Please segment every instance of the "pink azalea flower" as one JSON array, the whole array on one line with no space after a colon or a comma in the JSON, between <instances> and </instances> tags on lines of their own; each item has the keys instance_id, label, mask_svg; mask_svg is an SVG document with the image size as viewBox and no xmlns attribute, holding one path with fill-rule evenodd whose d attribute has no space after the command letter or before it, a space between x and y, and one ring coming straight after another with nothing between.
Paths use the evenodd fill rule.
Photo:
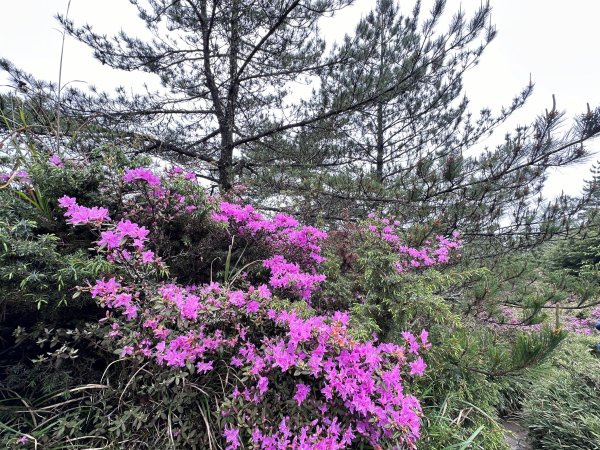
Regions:
<instances>
[{"instance_id":1,"label":"pink azalea flower","mask_svg":"<svg viewBox=\"0 0 600 450\"><path fill-rule=\"evenodd\" d=\"M150 264L150 263L154 262L154 252L150 250L146 250L148 251L142 252L142 262L146 264Z\"/></svg>"},{"instance_id":2,"label":"pink azalea flower","mask_svg":"<svg viewBox=\"0 0 600 450\"><path fill-rule=\"evenodd\" d=\"M409 375L413 375L422 376L427 366L423 359L419 356L416 360L409 363L410 369Z\"/></svg>"},{"instance_id":3,"label":"pink azalea flower","mask_svg":"<svg viewBox=\"0 0 600 450\"><path fill-rule=\"evenodd\" d=\"M247 303L246 308L247 312L251 313L255 313L259 311L259 308L260 304L256 301L251 301Z\"/></svg>"},{"instance_id":4,"label":"pink azalea flower","mask_svg":"<svg viewBox=\"0 0 600 450\"><path fill-rule=\"evenodd\" d=\"M56 154L53 154L48 160L49 163L54 166L58 168L64 168L64 164L60 157Z\"/></svg>"},{"instance_id":5,"label":"pink azalea flower","mask_svg":"<svg viewBox=\"0 0 600 450\"><path fill-rule=\"evenodd\" d=\"M204 373L213 370L213 361L209 361L207 362L200 362L196 363L196 368L199 374L200 373Z\"/></svg>"},{"instance_id":6,"label":"pink azalea flower","mask_svg":"<svg viewBox=\"0 0 600 450\"><path fill-rule=\"evenodd\" d=\"M226 441L229 445L226 448L226 450L234 450L240 447L239 436L239 429L233 427L229 428L229 427L224 429L224 434Z\"/></svg>"},{"instance_id":7,"label":"pink azalea flower","mask_svg":"<svg viewBox=\"0 0 600 450\"><path fill-rule=\"evenodd\" d=\"M131 346L124 346L120 354L120 355L122 358L128 355L132 355L134 351L134 348Z\"/></svg>"},{"instance_id":8,"label":"pink azalea flower","mask_svg":"<svg viewBox=\"0 0 600 450\"><path fill-rule=\"evenodd\" d=\"M121 246L121 235L116 233L111 230L103 231L100 235L100 239L98 242L98 247L101 247L105 245L108 250L112 250Z\"/></svg>"},{"instance_id":9,"label":"pink azalea flower","mask_svg":"<svg viewBox=\"0 0 600 450\"><path fill-rule=\"evenodd\" d=\"M144 181L151 186L156 187L160 186L161 182L159 177L150 170L145 168L140 167L133 169L128 169L123 176L123 182L131 183L137 180Z\"/></svg>"},{"instance_id":10,"label":"pink azalea flower","mask_svg":"<svg viewBox=\"0 0 600 450\"><path fill-rule=\"evenodd\" d=\"M261 376L258 381L257 386L261 395L264 395L268 389L268 387L269 381L268 383L268 378Z\"/></svg>"},{"instance_id":11,"label":"pink azalea flower","mask_svg":"<svg viewBox=\"0 0 600 450\"><path fill-rule=\"evenodd\" d=\"M263 285L258 286L257 290L259 295L263 298L265 299L269 299L272 297L272 293L271 292L265 284L261 284Z\"/></svg>"},{"instance_id":12,"label":"pink azalea flower","mask_svg":"<svg viewBox=\"0 0 600 450\"><path fill-rule=\"evenodd\" d=\"M65 195L57 200L60 207L65 208L70 208L76 205L77 203L75 198Z\"/></svg>"},{"instance_id":13,"label":"pink azalea flower","mask_svg":"<svg viewBox=\"0 0 600 450\"><path fill-rule=\"evenodd\" d=\"M301 384L296 384L296 393L293 398L300 405L303 403L310 392L310 387L307 385L300 383Z\"/></svg>"}]
</instances>

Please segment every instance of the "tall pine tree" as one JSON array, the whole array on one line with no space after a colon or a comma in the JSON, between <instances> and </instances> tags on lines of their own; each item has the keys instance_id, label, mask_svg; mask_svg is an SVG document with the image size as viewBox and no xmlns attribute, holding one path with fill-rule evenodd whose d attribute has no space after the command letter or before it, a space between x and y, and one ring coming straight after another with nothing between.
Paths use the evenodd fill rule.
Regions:
<instances>
[{"instance_id":1,"label":"tall pine tree","mask_svg":"<svg viewBox=\"0 0 600 450\"><path fill-rule=\"evenodd\" d=\"M422 21L419 1L410 15L402 16L395 0L378 0L372 12L361 20L352 36L348 36L331 59L350 54L349 63L323 72L320 88L313 100L314 107L325 109L363 98L366 92L386 92L361 108L306 129L302 135L291 140L289 158L278 162L281 167L300 167L311 147L320 164L303 163L306 170L274 171L271 182L274 189L287 197L295 198L298 210L309 217L358 218L377 208L401 217L403 222L424 225L428 231L448 232L460 228L467 238L524 248L538 244L567 229L568 221L593 198L590 191L581 199L560 198L548 203L540 195L550 169L582 161L588 156L584 143L600 133L600 109L590 110L578 117L566 133L562 128L563 116L554 105L530 125L519 127L493 150L480 143L526 101L534 86L530 84L506 107L496 114L485 108L476 118L470 113L463 87L463 74L477 64L482 53L496 34L490 23L490 4L483 5L470 19L461 11L455 14L444 32L437 32L444 17L445 1L436 1L429 17ZM265 180L259 178L255 195L269 191L264 189ZM405 77L415 67L423 67L410 77ZM388 90L398 80L406 81Z\"/></svg>"},{"instance_id":2,"label":"tall pine tree","mask_svg":"<svg viewBox=\"0 0 600 450\"><path fill-rule=\"evenodd\" d=\"M64 89L59 100L56 86L38 82L6 61L0 63L11 74L16 86L26 86L40 97L45 95L49 103L57 102L64 117L75 116L91 120L105 128L116 130L123 141L139 151L169 158L178 157L194 161L203 176L228 191L246 169L253 172L253 154L257 148L272 149L281 137L307 126L358 109L402 85L434 61L420 60L399 80L390 80L389 84L318 110L305 108L294 88L314 82L324 71L347 65L351 54L339 52L332 58L325 58L325 42L319 34L318 20L350 4L353 0L188 0L182 1L150 0L146 2L132 1L154 39L146 41L123 32L113 37L98 34L88 24L80 28L64 17L59 18L68 33L91 47L97 59L113 68L129 71L141 70L158 76L164 89L132 96L120 87L114 95L95 92L88 94L75 89Z\"/></svg>"},{"instance_id":3,"label":"tall pine tree","mask_svg":"<svg viewBox=\"0 0 600 450\"><path fill-rule=\"evenodd\" d=\"M581 199L561 198L549 204L539 197L549 169L580 161L588 155L583 143L600 133L600 110L591 110L579 117L571 131L561 132L562 116L554 106L529 126L520 127L495 149L484 148L478 143L525 101L531 91L530 85L497 115L485 109L476 117L471 116L461 82L464 72L473 67L496 32L490 24L490 6L486 3L469 18L460 10L441 32L446 1L438 0L423 21L419 1L410 15L402 16L395 0L378 0L373 11L361 20L354 33L327 55L318 27L319 20L350 4L352 0L228 0L132 1L154 39L147 41L122 33L112 38L96 33L91 26L78 27L62 17L66 31L91 47L99 61L121 70L141 70L158 75L165 89L132 96L120 88L115 95L66 89L58 99L56 86L35 80L6 61L0 61L17 85L48 111L61 111L57 117L93 125L90 135L96 140L117 141L131 150L189 163L205 178L226 191L240 181L248 184L254 201L260 200L264 208L290 209L306 218L359 218L375 208L400 216L406 223L426 225L424 234L461 228L467 237L522 247L537 244L566 229L568 220L585 206L592 193ZM296 87L300 84L314 85L315 93L309 101L300 99Z\"/></svg>"}]
</instances>

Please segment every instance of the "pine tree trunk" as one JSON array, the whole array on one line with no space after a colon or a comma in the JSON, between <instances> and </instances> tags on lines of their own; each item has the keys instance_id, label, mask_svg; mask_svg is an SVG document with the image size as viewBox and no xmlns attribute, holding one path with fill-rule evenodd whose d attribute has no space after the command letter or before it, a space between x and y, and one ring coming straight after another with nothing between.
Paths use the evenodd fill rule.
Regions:
<instances>
[{"instance_id":1,"label":"pine tree trunk","mask_svg":"<svg viewBox=\"0 0 600 450\"><path fill-rule=\"evenodd\" d=\"M377 141L376 174L377 180L379 183L383 183L384 177L384 144L383 121L383 106L380 102L377 107Z\"/></svg>"},{"instance_id":2,"label":"pine tree trunk","mask_svg":"<svg viewBox=\"0 0 600 450\"><path fill-rule=\"evenodd\" d=\"M224 133L226 134L222 139L222 143L219 161L218 162L218 174L219 186L223 192L229 191L233 186L233 138L231 133Z\"/></svg>"},{"instance_id":3,"label":"pine tree trunk","mask_svg":"<svg viewBox=\"0 0 600 450\"><path fill-rule=\"evenodd\" d=\"M383 108L382 99L380 99L377 104L377 112L376 125L377 129L376 144L376 177L378 182L382 184L384 179L384 142L383 119ZM383 17L380 18L379 41L379 65L378 69L379 73L379 84L382 84L383 72L383 66L385 63L385 54L384 56L385 48L385 31L383 21Z\"/></svg>"},{"instance_id":4,"label":"pine tree trunk","mask_svg":"<svg viewBox=\"0 0 600 450\"><path fill-rule=\"evenodd\" d=\"M221 143L221 149L218 168L219 170L219 182L221 190L225 192L229 191L233 186L234 182L233 175L233 163L234 141L233 133L235 122L236 104L239 90L238 69L238 59L240 39L239 30L240 0L233 0L231 8L230 30L229 65L229 75L230 85L227 94L227 99L224 112L225 116L223 122L221 133L222 138Z\"/></svg>"}]
</instances>

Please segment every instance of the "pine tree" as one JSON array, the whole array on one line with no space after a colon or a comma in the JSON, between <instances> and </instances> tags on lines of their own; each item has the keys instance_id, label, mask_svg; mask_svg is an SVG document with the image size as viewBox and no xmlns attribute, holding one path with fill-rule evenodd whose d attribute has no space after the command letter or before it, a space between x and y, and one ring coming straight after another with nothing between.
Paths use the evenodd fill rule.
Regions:
<instances>
[{"instance_id":1,"label":"pine tree","mask_svg":"<svg viewBox=\"0 0 600 450\"><path fill-rule=\"evenodd\" d=\"M281 135L357 109L400 85L405 80L395 80L389 85L318 111L304 108L292 89L300 84L309 84L325 70L346 64L350 56L340 52L333 58L324 58L325 42L319 34L318 20L350 4L353 0L280 0L274 1L236 0L191 0L183 1L151 0L144 3L132 1L139 11L139 15L154 38L148 42L122 32L112 38L96 33L90 25L79 27L65 17L59 18L68 33L91 47L97 59L113 68L129 71L139 70L158 75L165 89L131 96L122 87L113 95L96 92L89 94L66 88L58 100L56 86L35 80L4 60L0 65L10 73L16 85L46 96L50 103L59 101L63 116L83 117L118 132L124 143L145 153L190 159L200 165L202 175L227 191L245 170L252 170L253 152L259 147L271 150ZM406 75L407 79L423 68L416 67Z\"/></svg>"},{"instance_id":2,"label":"pine tree","mask_svg":"<svg viewBox=\"0 0 600 450\"><path fill-rule=\"evenodd\" d=\"M327 106L348 103L367 92L384 89L413 68L416 60L428 62L415 65L427 68L360 109L306 130L302 138L292 141L298 149L279 165L302 165L307 143L322 155L318 159L328 164L308 165L282 180L282 173L275 171L273 186L286 196L294 198L304 216L361 218L376 208L401 217L404 222L425 225L429 231L447 232L461 228L467 238L521 248L536 245L567 229L571 218L591 200L593 193L589 190L581 200L562 197L550 202L543 200L541 194L549 169L582 161L588 154L584 142L600 133L600 109L590 110L577 118L572 128L565 133L561 130L564 115L558 111L555 104L530 125L519 127L494 149L483 148L480 142L527 100L534 87L530 84L506 107L496 114L485 108L476 118L470 113L462 82L464 73L475 65L496 31L489 24L491 10L488 4L482 6L469 20L462 10L455 14L445 32L438 33L445 5L444 1L437 1L429 18L422 22L419 2L408 16L400 15L398 3L392 0L378 0L373 11L360 21L353 36L347 36L338 54L352 55L351 63L324 72L320 89L312 103ZM264 180L258 179L256 193L264 192Z\"/></svg>"},{"instance_id":3,"label":"pine tree","mask_svg":"<svg viewBox=\"0 0 600 450\"><path fill-rule=\"evenodd\" d=\"M423 234L461 229L467 238L498 244L493 251L504 252L507 244L520 248L536 245L568 229L570 221L594 196L590 190L581 200L563 197L549 203L540 197L549 169L568 165L587 157L585 142L600 133L600 108L581 115L568 133L560 132L563 116L554 106L530 125L517 128L495 149L484 148L478 143L523 104L531 92L531 84L497 115L486 109L473 118L463 92L462 77L475 64L496 32L490 24L491 7L485 3L468 19L463 10L455 14L445 31L440 32L446 1L436 1L428 17L422 21L419 1L410 15L402 16L395 0L378 0L373 11L361 20L354 33L328 55L318 29L319 20L350 4L351 0L284 0L261 2L246 0L192 0L172 2L153 0L143 4L134 1L142 19L155 38L149 42L121 33L113 38L97 34L90 26L77 27L64 17L60 19L68 32L91 47L99 61L121 70L141 70L158 75L165 89L131 96L122 88L114 95L65 89L58 100L56 86L33 79L4 60L0 62L20 89L40 103L43 110L61 112L60 118L85 123L92 141L117 143L132 152L149 154L190 164L205 178L227 192L236 182L248 183L253 200L261 199L262 207L299 213L306 220L360 218L375 208L398 216L406 223L423 225ZM299 99L295 90L299 82L314 86L316 93L308 100Z\"/></svg>"},{"instance_id":4,"label":"pine tree","mask_svg":"<svg viewBox=\"0 0 600 450\"><path fill-rule=\"evenodd\" d=\"M116 96L94 92L87 94L67 88L62 95L61 106L65 114L93 118L98 122L128 135L143 152L163 155L169 153L201 161L205 168L203 175L226 190L232 187L234 172L242 167L235 161L236 155L250 151L253 143L282 129L289 129L319 118L302 116L293 108L283 105L290 93L288 83L305 81L323 68L322 54L325 44L317 32L317 20L347 5L352 0L270 1L228 0L198 0L180 1L152 0L144 3L132 1L154 39L147 42L122 32L113 38L98 34L88 25L79 28L66 18L59 18L67 32L92 48L97 59L114 68L129 71L140 70L155 74L160 78L164 89L142 95L128 95L123 88L117 90ZM53 85L39 84L4 60L3 67L11 73L17 85L38 88L47 94L52 94Z\"/></svg>"}]
</instances>

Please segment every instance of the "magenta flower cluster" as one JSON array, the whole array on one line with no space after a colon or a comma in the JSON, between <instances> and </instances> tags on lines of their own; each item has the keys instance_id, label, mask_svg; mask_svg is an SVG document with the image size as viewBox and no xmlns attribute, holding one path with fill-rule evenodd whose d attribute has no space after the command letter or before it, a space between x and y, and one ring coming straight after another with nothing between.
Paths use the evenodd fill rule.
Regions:
<instances>
[{"instance_id":1,"label":"magenta flower cluster","mask_svg":"<svg viewBox=\"0 0 600 450\"><path fill-rule=\"evenodd\" d=\"M455 230L450 238L439 235L436 236L434 241L425 241L425 246L420 248L416 248L405 245L401 237L402 232L399 221L386 218L381 218L373 214L369 214L370 224L366 227L370 233L386 242L395 250L398 255L398 259L395 264L396 270L400 273L410 270L420 268L426 268L437 265L449 264L451 256L460 257L458 251L462 246L460 234Z\"/></svg>"},{"instance_id":2,"label":"magenta flower cluster","mask_svg":"<svg viewBox=\"0 0 600 450\"><path fill-rule=\"evenodd\" d=\"M306 411L318 411L308 422L299 425L288 416L277 422L256 423L251 428L249 437L256 448L271 449L336 449L349 448L359 437L371 443L388 442L409 447L419 438L420 408L418 400L404 391L404 382L411 377L423 375L426 365L418 352L430 346L426 331L417 337L407 332L403 333L404 345L370 342L355 342L348 332L349 314L340 312L303 318L293 311L272 309L270 291L264 286L231 291L216 283L195 287L181 287L174 284L166 284L158 288L152 303L142 304L140 299L148 295L123 286L113 278L99 281L92 287L92 294L110 309L120 309L126 322L136 319L135 333L122 334L123 324L115 317L110 335L119 339L122 346L122 356L137 355L154 359L158 364L178 368L194 366L197 373L204 374L214 371L222 362L244 374L232 389L222 408L222 414L233 421L225 432L231 450L240 447L240 424L235 422L236 413L244 404L281 403L289 396ZM273 327L280 331L256 340L256 324ZM285 375L289 379L282 390L278 384ZM143 309L140 317L129 312ZM285 391L290 385L292 389L288 395Z\"/></svg>"},{"instance_id":3,"label":"magenta flower cluster","mask_svg":"<svg viewBox=\"0 0 600 450\"><path fill-rule=\"evenodd\" d=\"M291 288L300 294L303 299L309 300L314 290L326 279L326 275L315 273L303 273L298 263L290 263L282 255L276 255L263 261L263 265L271 271L271 275L269 283L273 288Z\"/></svg>"},{"instance_id":4,"label":"magenta flower cluster","mask_svg":"<svg viewBox=\"0 0 600 450\"><path fill-rule=\"evenodd\" d=\"M563 325L566 330L569 331L589 336L594 332L596 324L600 321L600 306L596 306L589 312L588 316L583 318L570 315L568 309L566 314L563 317Z\"/></svg>"},{"instance_id":5,"label":"magenta flower cluster","mask_svg":"<svg viewBox=\"0 0 600 450\"><path fill-rule=\"evenodd\" d=\"M216 404L224 420L223 438L228 450L248 446L265 449L343 449L366 443L376 448L383 444L390 448L414 448L419 435L421 410L418 400L407 391L412 379L424 374L426 365L419 352L430 347L427 331L417 336L404 331L399 344L354 340L349 328L349 314L341 311L319 315L310 310L282 309L272 292L295 293L307 300L326 278L316 270L322 261L321 245L327 233L312 227L301 226L293 217L281 214L269 220L249 206L221 202L211 216L214 221L226 224L230 235L252 237L273 252L262 264L271 272L268 284L253 285L251 280L242 278L237 288L213 282L197 286L181 286L174 282L158 283L151 278L154 269L164 268L163 263L147 247L149 230L129 220L111 221L105 208L80 206L74 198L65 196L59 200L69 224L90 225L98 234L97 248L115 265L114 275L97 280L89 289L91 296L108 309L104 322L108 328L107 335L120 350L121 357L150 359L160 366L195 372L199 377L222 377L223 370L237 372L228 380L224 395ZM140 181L151 187L157 198L173 196L159 177L146 169L138 168L127 171L123 178L127 184ZM272 412L261 418L247 414L254 406ZM189 178L180 171L172 171L171 175Z\"/></svg>"},{"instance_id":6,"label":"magenta flower cluster","mask_svg":"<svg viewBox=\"0 0 600 450\"><path fill-rule=\"evenodd\" d=\"M554 313L547 322L528 324L524 321L523 313L519 312L517 308L505 306L500 309L501 315L501 321L493 320L488 316L481 315L480 318L487 323L492 328L504 332L519 331L536 332L541 330L547 325L555 326ZM589 336L593 334L596 325L600 319L600 306L596 306L590 310L588 308L586 317L578 317L582 312L586 315L586 310L575 309L573 310L565 309L561 310L559 327L563 330L583 335ZM578 316L572 315L576 311Z\"/></svg>"},{"instance_id":7,"label":"magenta flower cluster","mask_svg":"<svg viewBox=\"0 0 600 450\"><path fill-rule=\"evenodd\" d=\"M65 215L67 222L73 225L91 225L99 234L99 238L95 245L101 250L106 250L109 260L127 262L131 264L138 260L145 265L160 261L154 254L153 250L145 249L144 245L148 239L149 230L127 220L122 220L115 224L110 219L107 208L93 207L89 208L78 204L76 198L64 196L57 201L59 205L66 210Z\"/></svg>"},{"instance_id":8,"label":"magenta flower cluster","mask_svg":"<svg viewBox=\"0 0 600 450\"><path fill-rule=\"evenodd\" d=\"M147 183L151 186L160 186L161 182L160 177L150 170L149 169L140 167L141 168L128 169L123 176L123 181L130 183L137 181L143 181Z\"/></svg>"},{"instance_id":9,"label":"magenta flower cluster","mask_svg":"<svg viewBox=\"0 0 600 450\"><path fill-rule=\"evenodd\" d=\"M327 233L312 226L301 226L297 220L291 216L284 214L277 214L271 219L265 217L254 209L251 205L239 205L221 201L217 210L212 212L211 216L214 221L227 224L231 235L249 236L260 240L267 245L274 255L263 261L263 266L269 269L271 274L269 283L272 288L286 289L299 295L306 300L310 299L311 295L326 278L323 274L318 273L318 265L326 259L321 254L321 243L327 237Z\"/></svg>"},{"instance_id":10,"label":"magenta flower cluster","mask_svg":"<svg viewBox=\"0 0 600 450\"><path fill-rule=\"evenodd\" d=\"M105 221L110 220L107 209L100 207L87 207L78 205L76 199L65 195L61 198L58 201L59 206L66 209L65 215L67 218L67 222L73 225L83 225L94 224L98 225Z\"/></svg>"},{"instance_id":11,"label":"magenta flower cluster","mask_svg":"<svg viewBox=\"0 0 600 450\"><path fill-rule=\"evenodd\" d=\"M518 331L535 332L542 330L546 326L556 326L554 313L551 315L546 322L528 324L526 320L527 314L513 306L504 306L500 308L501 317L500 320L491 318L489 314L480 314L479 318L488 324L492 328L504 332ZM589 336L593 334L597 324L600 320L600 304L593 307L582 309L577 308L560 310L559 319L559 328L571 332L583 335Z\"/></svg>"},{"instance_id":12,"label":"magenta flower cluster","mask_svg":"<svg viewBox=\"0 0 600 450\"><path fill-rule=\"evenodd\" d=\"M166 172L166 179L164 183L159 176L149 169L141 167L127 170L121 179L132 188L136 189L138 194L133 201L129 201L126 213L128 217L151 216L153 226L159 227L163 224L179 216L195 212L198 208L197 199L190 195L185 195L172 188L172 182L183 180L187 181L185 191L193 191L196 185L188 182L196 180L196 175L192 172L186 172L180 168L175 166Z\"/></svg>"}]
</instances>

